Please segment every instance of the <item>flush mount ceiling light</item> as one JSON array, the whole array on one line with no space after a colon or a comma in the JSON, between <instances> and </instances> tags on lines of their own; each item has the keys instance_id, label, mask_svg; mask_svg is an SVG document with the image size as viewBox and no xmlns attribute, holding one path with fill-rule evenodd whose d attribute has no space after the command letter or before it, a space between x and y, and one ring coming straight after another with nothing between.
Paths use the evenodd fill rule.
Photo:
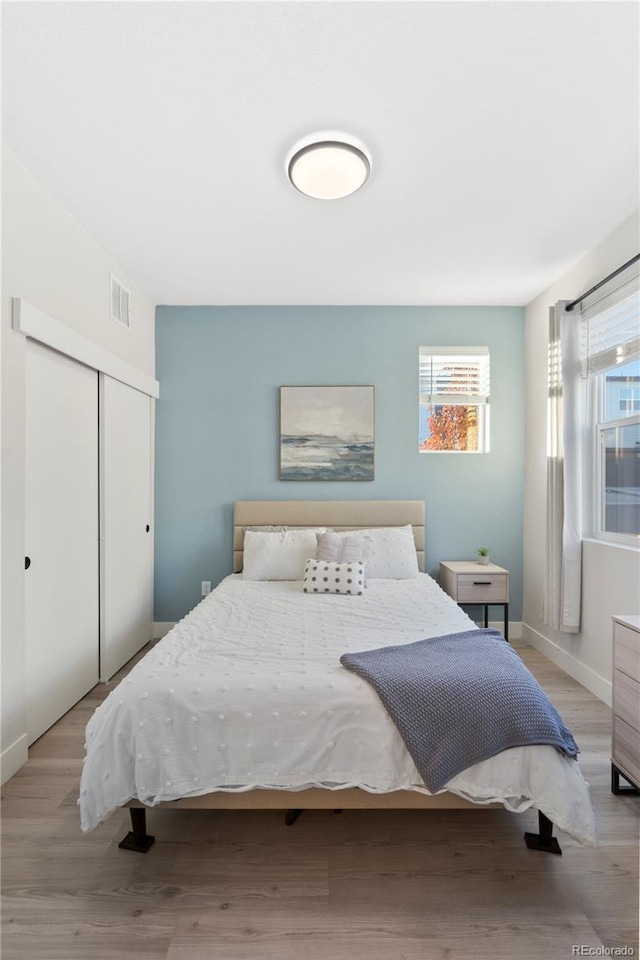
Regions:
<instances>
[{"instance_id":1,"label":"flush mount ceiling light","mask_svg":"<svg viewBox=\"0 0 640 960\"><path fill-rule=\"evenodd\" d=\"M286 163L287 174L292 185L300 192L312 198L327 200L343 198L359 190L368 179L371 169L371 157L365 146L355 138L333 133L314 134L297 143L289 153Z\"/></svg>"}]
</instances>

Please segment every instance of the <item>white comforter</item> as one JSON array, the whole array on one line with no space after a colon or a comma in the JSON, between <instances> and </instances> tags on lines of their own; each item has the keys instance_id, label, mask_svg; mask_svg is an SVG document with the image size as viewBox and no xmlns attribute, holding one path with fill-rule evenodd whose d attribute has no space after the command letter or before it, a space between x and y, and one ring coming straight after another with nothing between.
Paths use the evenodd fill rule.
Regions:
<instances>
[{"instance_id":1,"label":"white comforter","mask_svg":"<svg viewBox=\"0 0 640 960\"><path fill-rule=\"evenodd\" d=\"M87 752L80 792L82 830L89 830L134 797L149 805L219 790L240 791L261 788L294 790L317 785L333 789L356 786L374 793L405 789L428 793L403 742L373 689L338 663L341 653L400 643L473 628L468 616L426 574L408 581L370 580L364 597L303 595L301 582L248 582L238 575L228 577L139 662L97 710L87 726ZM479 803L498 801L516 812L534 805L579 842L595 843L595 828L588 790L577 763L547 745L510 749L459 774L448 783L447 790Z\"/></svg>"}]
</instances>

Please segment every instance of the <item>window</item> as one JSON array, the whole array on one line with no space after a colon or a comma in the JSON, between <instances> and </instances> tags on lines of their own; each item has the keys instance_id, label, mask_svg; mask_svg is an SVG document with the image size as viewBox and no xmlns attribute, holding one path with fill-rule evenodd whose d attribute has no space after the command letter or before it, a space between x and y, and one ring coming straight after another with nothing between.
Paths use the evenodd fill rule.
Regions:
<instances>
[{"instance_id":1,"label":"window","mask_svg":"<svg viewBox=\"0 0 640 960\"><path fill-rule=\"evenodd\" d=\"M598 375L595 391L598 416L596 429L597 487L597 529L600 534L640 537L640 402L640 360L636 360Z\"/></svg>"},{"instance_id":2,"label":"window","mask_svg":"<svg viewBox=\"0 0 640 960\"><path fill-rule=\"evenodd\" d=\"M583 310L582 327L582 368L589 381L592 414L590 428L594 452L594 497L595 531L597 536L615 541L637 543L640 536L640 294L637 278L598 304Z\"/></svg>"},{"instance_id":3,"label":"window","mask_svg":"<svg viewBox=\"0 0 640 960\"><path fill-rule=\"evenodd\" d=\"M621 387L618 392L618 411L624 414L635 412L640 412L640 387L634 388Z\"/></svg>"},{"instance_id":4,"label":"window","mask_svg":"<svg viewBox=\"0 0 640 960\"><path fill-rule=\"evenodd\" d=\"M419 452L463 452L480 453L489 451L489 413L490 367L489 351L487 347L435 347L421 346L419 353Z\"/></svg>"}]
</instances>

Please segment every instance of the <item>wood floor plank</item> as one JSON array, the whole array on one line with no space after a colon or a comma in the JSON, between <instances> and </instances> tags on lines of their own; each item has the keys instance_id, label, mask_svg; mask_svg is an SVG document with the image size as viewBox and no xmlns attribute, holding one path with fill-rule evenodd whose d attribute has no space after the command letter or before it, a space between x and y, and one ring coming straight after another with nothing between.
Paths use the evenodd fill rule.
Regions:
<instances>
[{"instance_id":1,"label":"wood floor plank","mask_svg":"<svg viewBox=\"0 0 640 960\"><path fill-rule=\"evenodd\" d=\"M469 924L466 930L454 925L446 935L415 938L403 936L380 925L372 925L367 932L353 932L346 935L338 928L333 936L327 938L326 931L314 936L305 931L300 935L285 933L269 939L259 928L247 927L244 937L236 941L203 938L199 939L175 936L167 954L167 960L295 960L378 960L477 960L496 960L499 956L525 960L564 960L572 955L572 946L579 944L597 948L601 946L600 940L584 917L576 914L547 924L503 921L491 924Z\"/></svg>"},{"instance_id":2,"label":"wood floor plank","mask_svg":"<svg viewBox=\"0 0 640 960\"><path fill-rule=\"evenodd\" d=\"M611 795L609 776L610 710L537 652L520 644L518 649L574 731L582 751L579 761L590 786L601 844L592 850L561 834L562 858L534 852L523 846L523 831L538 829L534 810L518 816L502 810L364 811L307 811L292 828L285 826L281 811L148 811L148 823L157 843L145 856L120 850L116 844L129 829L128 812L121 810L90 834L81 834L76 804L86 721L116 683L98 686L30 749L29 762L2 789L2 842L3 892L2 960L323 960L566 960L575 945L633 948L638 956L638 849L640 798Z\"/></svg>"}]
</instances>

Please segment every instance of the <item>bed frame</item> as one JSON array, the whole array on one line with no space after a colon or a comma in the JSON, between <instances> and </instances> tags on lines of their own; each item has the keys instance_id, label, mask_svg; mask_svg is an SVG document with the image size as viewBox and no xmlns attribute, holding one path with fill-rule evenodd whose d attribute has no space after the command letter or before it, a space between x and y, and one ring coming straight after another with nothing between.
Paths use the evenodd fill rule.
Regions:
<instances>
[{"instance_id":1,"label":"bed frame","mask_svg":"<svg viewBox=\"0 0 640 960\"><path fill-rule=\"evenodd\" d=\"M234 505L233 546L233 571L242 572L244 535L247 527L279 525L295 528L326 526L338 531L378 527L412 526L420 571L425 571L425 505L423 501L237 501ZM278 790L257 790L241 793L218 792L158 804L157 809L286 809L285 823L292 824L304 809L335 809L337 803L341 809L498 809L503 805L497 803L480 806L451 793L426 795L413 791L400 790L382 794L373 794L356 787L337 791L317 788L295 792ZM120 843L121 848L145 853L155 841L146 831L146 807L138 801L128 803L130 810L132 829ZM539 834L524 833L528 848L559 854L561 850L552 833L554 824L539 811ZM296 808L289 807L295 798Z\"/></svg>"}]
</instances>

